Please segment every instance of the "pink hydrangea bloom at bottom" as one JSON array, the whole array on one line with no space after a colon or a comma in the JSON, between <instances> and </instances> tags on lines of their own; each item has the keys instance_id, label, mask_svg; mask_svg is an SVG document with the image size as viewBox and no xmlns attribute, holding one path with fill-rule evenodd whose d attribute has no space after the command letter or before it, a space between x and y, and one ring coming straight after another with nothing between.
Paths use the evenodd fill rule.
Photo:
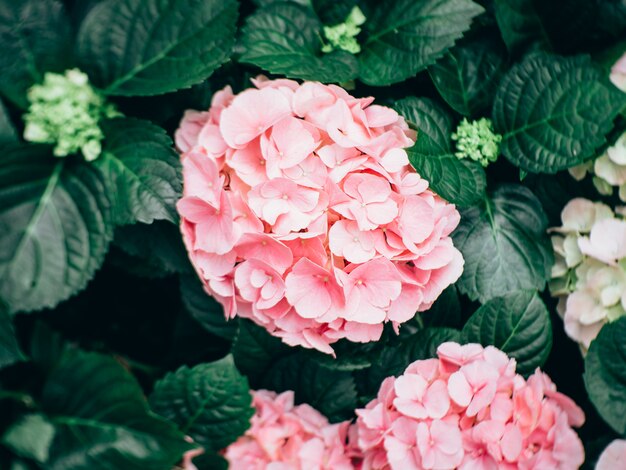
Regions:
<instances>
[{"instance_id":1,"label":"pink hydrangea bloom at bottom","mask_svg":"<svg viewBox=\"0 0 626 470\"><path fill-rule=\"evenodd\" d=\"M251 420L251 427L244 435L226 449L225 454L230 470L262 470L266 469L287 470L352 470L351 451L348 446L349 421L331 425L326 418L316 410L305 404L294 406L294 393L290 391L279 394L264 390L253 391L253 405L256 411Z\"/></svg>"},{"instance_id":2,"label":"pink hydrangea bloom at bottom","mask_svg":"<svg viewBox=\"0 0 626 470\"><path fill-rule=\"evenodd\" d=\"M377 397L363 409L357 410L358 419L356 424L358 444L363 454L362 468L402 470L441 469L486 470L508 469L529 470L575 470L584 462L584 448L572 426L581 426L585 418L581 409L569 398L558 392L548 376L538 370L526 380L516 372L516 362L500 350L475 344L460 345L452 342L439 345L437 359L419 360L410 365L399 378L389 377L382 383Z\"/></svg>"},{"instance_id":3,"label":"pink hydrangea bloom at bottom","mask_svg":"<svg viewBox=\"0 0 626 470\"><path fill-rule=\"evenodd\" d=\"M595 470L617 470L624 467L626 464L626 440L620 439L615 439L603 451L596 465Z\"/></svg>"}]
</instances>

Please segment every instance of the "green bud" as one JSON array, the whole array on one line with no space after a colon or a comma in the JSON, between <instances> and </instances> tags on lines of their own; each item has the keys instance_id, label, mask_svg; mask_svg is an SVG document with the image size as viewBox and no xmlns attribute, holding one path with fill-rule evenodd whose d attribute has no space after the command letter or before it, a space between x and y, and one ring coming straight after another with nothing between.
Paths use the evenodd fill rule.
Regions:
<instances>
[{"instance_id":1,"label":"green bud","mask_svg":"<svg viewBox=\"0 0 626 470\"><path fill-rule=\"evenodd\" d=\"M54 144L54 156L63 157L80 151L87 161L92 161L100 155L102 149L101 142L104 136L99 126L100 119L121 116L113 105L106 103L105 98L89 85L88 76L77 69L67 70L64 74L46 73L42 84L36 84L30 88L27 95L30 104L28 111L24 116L25 125L24 138L29 142Z\"/></svg>"},{"instance_id":2,"label":"green bud","mask_svg":"<svg viewBox=\"0 0 626 470\"><path fill-rule=\"evenodd\" d=\"M355 54L359 53L361 49L356 39L361 30L360 26L365 23L366 19L359 7L355 6L351 11L345 22L332 26L324 26L324 34L328 43L324 44L322 48L322 52L329 53L334 50L339 49Z\"/></svg>"},{"instance_id":3,"label":"green bud","mask_svg":"<svg viewBox=\"0 0 626 470\"><path fill-rule=\"evenodd\" d=\"M499 154L499 145L502 139L502 136L494 132L491 120L483 118L477 121L470 122L464 118L451 138L456 142L456 156L461 159L466 158L479 162L482 166L486 167L490 162L495 162Z\"/></svg>"}]
</instances>

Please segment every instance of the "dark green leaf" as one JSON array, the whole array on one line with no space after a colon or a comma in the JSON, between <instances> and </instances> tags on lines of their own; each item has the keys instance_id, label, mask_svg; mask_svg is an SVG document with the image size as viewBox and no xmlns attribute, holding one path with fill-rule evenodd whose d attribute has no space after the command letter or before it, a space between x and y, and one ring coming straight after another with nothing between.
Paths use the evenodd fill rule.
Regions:
<instances>
[{"instance_id":1,"label":"dark green leaf","mask_svg":"<svg viewBox=\"0 0 626 470\"><path fill-rule=\"evenodd\" d=\"M42 406L56 430L46 468L54 470L91 470L95 468L114 469L142 470L147 468L169 470L179 461L183 453L194 447L184 440L184 436L169 423L149 411L147 403L139 384L115 359L98 354L75 351L66 355L58 367L54 369L44 387L42 398Z\"/></svg>"},{"instance_id":2,"label":"dark green leaf","mask_svg":"<svg viewBox=\"0 0 626 470\"><path fill-rule=\"evenodd\" d=\"M623 339L626 335L626 318L623 317L604 326L600 331L597 337L591 344L585 359L585 371L584 376L585 386L591 401L602 418L618 433L622 435L626 434L626 343Z\"/></svg>"},{"instance_id":3,"label":"dark green leaf","mask_svg":"<svg viewBox=\"0 0 626 470\"><path fill-rule=\"evenodd\" d=\"M25 358L18 344L13 325L12 320L5 306L0 301L0 368L2 368L24 360Z\"/></svg>"},{"instance_id":4,"label":"dark green leaf","mask_svg":"<svg viewBox=\"0 0 626 470\"><path fill-rule=\"evenodd\" d=\"M268 369L280 358L293 353L293 351L278 338L271 335L263 328L254 324L249 320L240 320L238 332L232 347L232 352L238 369L248 377L253 387L258 388L259 383L267 373Z\"/></svg>"},{"instance_id":5,"label":"dark green leaf","mask_svg":"<svg viewBox=\"0 0 626 470\"><path fill-rule=\"evenodd\" d=\"M174 224L164 221L156 221L151 224L137 224L118 227L115 232L114 244L119 247L127 254L144 262L147 267L153 270L153 275L165 275L173 273L189 273L192 269L183 243L180 234L179 228Z\"/></svg>"},{"instance_id":6,"label":"dark green leaf","mask_svg":"<svg viewBox=\"0 0 626 470\"><path fill-rule=\"evenodd\" d=\"M252 399L246 378L241 375L235 367L233 356L229 355L218 361L207 364L201 364L191 368L184 366L166 376L155 384L155 388L150 397L150 405L155 412L175 423L182 432L207 449L217 452L233 442L248 429L254 411L251 405Z\"/></svg>"},{"instance_id":7,"label":"dark green leaf","mask_svg":"<svg viewBox=\"0 0 626 470\"><path fill-rule=\"evenodd\" d=\"M483 198L486 185L486 178L484 170L478 163L457 158L452 152L450 137L453 131L453 124L451 116L441 106L426 98L419 98L409 97L396 102L394 106L398 112L418 128L418 136L416 144L407 150L411 164L422 177L429 181L430 188L445 199L462 207L470 205Z\"/></svg>"},{"instance_id":8,"label":"dark green leaf","mask_svg":"<svg viewBox=\"0 0 626 470\"><path fill-rule=\"evenodd\" d=\"M461 212L461 223L453 235L455 245L463 254L465 261L464 271L457 285L460 292L483 303L492 298L504 295L515 290L542 290L550 274L553 258L551 243L546 233L547 219L538 200L527 188L517 185L504 185L498 189L479 206L472 207Z\"/></svg>"},{"instance_id":9,"label":"dark green leaf","mask_svg":"<svg viewBox=\"0 0 626 470\"><path fill-rule=\"evenodd\" d=\"M323 23L330 25L335 25L344 22L350 13L354 6L358 5L358 0L311 0L313 8Z\"/></svg>"},{"instance_id":10,"label":"dark green leaf","mask_svg":"<svg viewBox=\"0 0 626 470\"><path fill-rule=\"evenodd\" d=\"M162 129L146 121L127 118L106 121L102 124L105 137L105 143L102 155L93 163L102 174L114 203L115 222L119 224L126 224L138 222L151 223L155 220L167 220L176 223L178 219L175 205L180 196L182 188L178 155L174 150L170 139Z\"/></svg>"},{"instance_id":11,"label":"dark green leaf","mask_svg":"<svg viewBox=\"0 0 626 470\"><path fill-rule=\"evenodd\" d=\"M333 370L327 368L301 354L292 354L275 362L263 379L262 383L264 388L280 392L290 390L294 390L296 402L309 404L326 416L332 423L351 418L356 405L356 391L354 379L349 372Z\"/></svg>"},{"instance_id":12,"label":"dark green leaf","mask_svg":"<svg viewBox=\"0 0 626 470\"><path fill-rule=\"evenodd\" d=\"M9 116L6 108L4 104L0 99L0 145L10 143L14 143L18 141L17 133Z\"/></svg>"},{"instance_id":13,"label":"dark green leaf","mask_svg":"<svg viewBox=\"0 0 626 470\"><path fill-rule=\"evenodd\" d=\"M337 83L354 79L357 75L358 66L356 58L352 54L342 51L334 51L328 54L321 53L322 41L322 25L311 9L293 3L277 2L259 10L248 18L242 32L242 43L245 50L240 59L243 62L254 64L275 74L282 74L292 78Z\"/></svg>"},{"instance_id":14,"label":"dark green leaf","mask_svg":"<svg viewBox=\"0 0 626 470\"><path fill-rule=\"evenodd\" d=\"M493 117L496 131L503 135L501 151L513 164L527 171L553 173L576 165L593 156L597 148L606 143L606 136L612 128L614 119L626 105L626 95L611 84L603 71L591 63L588 57L574 57L566 58L542 53L529 56L522 62L514 67L502 81L494 102Z\"/></svg>"},{"instance_id":15,"label":"dark green leaf","mask_svg":"<svg viewBox=\"0 0 626 470\"><path fill-rule=\"evenodd\" d=\"M14 146L5 149L0 164L0 296L6 300L11 311L30 311L53 306L84 288L102 262L112 235L111 212L104 185L100 175L92 166L74 160L54 158L46 146Z\"/></svg>"},{"instance_id":16,"label":"dark green leaf","mask_svg":"<svg viewBox=\"0 0 626 470\"><path fill-rule=\"evenodd\" d=\"M495 16L503 39L509 50L513 53L518 53L536 41L545 46L549 46L550 42L547 34L542 23L542 21L535 8L533 0L493 0L495 11Z\"/></svg>"},{"instance_id":17,"label":"dark green leaf","mask_svg":"<svg viewBox=\"0 0 626 470\"><path fill-rule=\"evenodd\" d=\"M478 39L458 45L449 51L435 64L429 68L430 75L439 92L446 102L456 111L465 116L475 116L492 105L498 84L506 66L503 51L498 41L488 35Z\"/></svg>"},{"instance_id":18,"label":"dark green leaf","mask_svg":"<svg viewBox=\"0 0 626 470\"><path fill-rule=\"evenodd\" d=\"M188 87L202 81L231 56L238 13L238 2L233 0L107 0L95 6L83 21L77 40L79 61L94 83L110 95L156 95Z\"/></svg>"},{"instance_id":19,"label":"dark green leaf","mask_svg":"<svg viewBox=\"0 0 626 470\"><path fill-rule=\"evenodd\" d=\"M2 437L2 443L19 455L26 458L31 458L40 463L44 463L48 460L50 447L54 438L55 432L54 425L47 420L44 416L35 414L25 416L10 427Z\"/></svg>"},{"instance_id":20,"label":"dark green leaf","mask_svg":"<svg viewBox=\"0 0 626 470\"><path fill-rule=\"evenodd\" d=\"M359 77L365 84L381 86L399 82L411 77L435 62L441 56L469 29L472 19L484 11L482 7L470 0L388 0L379 3L364 25L367 36L362 45L362 52L359 56L360 72Z\"/></svg>"},{"instance_id":21,"label":"dark green leaf","mask_svg":"<svg viewBox=\"0 0 626 470\"><path fill-rule=\"evenodd\" d=\"M472 315L462 330L463 342L479 343L484 346L493 345L517 360L517 372L524 375L532 373L537 367L541 367L549 355L552 344L552 330L549 312L538 294L534 291L519 291L509 293L501 297L495 297L484 304Z\"/></svg>"},{"instance_id":22,"label":"dark green leaf","mask_svg":"<svg viewBox=\"0 0 626 470\"><path fill-rule=\"evenodd\" d=\"M36 364L43 370L47 372L51 371L59 362L69 345L63 339L60 333L49 328L47 324L40 320L35 323L31 337L28 350L28 354L32 361Z\"/></svg>"},{"instance_id":23,"label":"dark green leaf","mask_svg":"<svg viewBox=\"0 0 626 470\"><path fill-rule=\"evenodd\" d=\"M459 296L456 288L454 285L445 289L430 309L422 313L421 316L425 327L460 327L461 323L461 308Z\"/></svg>"},{"instance_id":24,"label":"dark green leaf","mask_svg":"<svg viewBox=\"0 0 626 470\"><path fill-rule=\"evenodd\" d=\"M204 290L201 283L195 274L181 276L180 281L181 296L186 309L193 318L208 331L217 336L230 340L234 338L237 332L238 321L234 320L227 321L224 315L223 307Z\"/></svg>"},{"instance_id":25,"label":"dark green leaf","mask_svg":"<svg viewBox=\"0 0 626 470\"><path fill-rule=\"evenodd\" d=\"M0 42L3 48L0 57L0 92L8 99L24 109L27 105L26 90L35 83L41 81L45 72L51 71L58 72L64 70L68 64L70 40L70 25L62 4L56 0L0 0Z\"/></svg>"}]
</instances>

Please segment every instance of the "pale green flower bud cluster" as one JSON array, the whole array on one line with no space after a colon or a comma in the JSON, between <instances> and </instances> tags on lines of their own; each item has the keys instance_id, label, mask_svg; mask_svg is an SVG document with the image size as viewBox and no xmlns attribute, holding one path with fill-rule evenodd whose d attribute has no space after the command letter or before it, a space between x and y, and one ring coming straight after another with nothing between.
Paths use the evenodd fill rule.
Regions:
<instances>
[{"instance_id":1,"label":"pale green flower bud cluster","mask_svg":"<svg viewBox=\"0 0 626 470\"><path fill-rule=\"evenodd\" d=\"M95 160L102 151L101 142L104 137L99 125L100 119L120 116L112 104L107 104L103 96L96 92L89 83L87 75L76 69L71 69L63 74L45 73L43 83L32 86L28 92L29 108L24 117L25 124L24 137L29 142L54 144L54 156L63 157L80 151L87 161Z\"/></svg>"},{"instance_id":2,"label":"pale green flower bud cluster","mask_svg":"<svg viewBox=\"0 0 626 470\"><path fill-rule=\"evenodd\" d=\"M502 136L494 132L491 120L484 118L471 122L464 118L457 128L456 132L452 134L452 138L456 143L456 156L461 159L468 158L480 163L484 167L488 166L490 162L495 162L499 154L499 145L502 139Z\"/></svg>"},{"instance_id":3,"label":"pale green flower bud cluster","mask_svg":"<svg viewBox=\"0 0 626 470\"><path fill-rule=\"evenodd\" d=\"M556 309L563 318L566 332L570 337L578 342L584 354L604 324L626 315L626 249L622 259L607 259L605 253L619 253L619 249L614 251L603 238L619 243L625 241L626 225L623 215L623 208L619 208L614 211L604 204L578 198L569 202L563 210L561 217L563 226L550 229L555 260L552 268L549 286L552 295L560 300Z\"/></svg>"},{"instance_id":4,"label":"pale green flower bud cluster","mask_svg":"<svg viewBox=\"0 0 626 470\"><path fill-rule=\"evenodd\" d=\"M588 173L593 175L593 183L599 193L607 196L611 196L617 187L620 200L626 202L626 133L623 133L614 144L606 149L606 151L594 160L590 161L569 169L570 174L578 181L583 180Z\"/></svg>"},{"instance_id":5,"label":"pale green flower bud cluster","mask_svg":"<svg viewBox=\"0 0 626 470\"><path fill-rule=\"evenodd\" d=\"M366 18L358 6L355 6L351 11L345 22L332 26L324 26L324 34L328 43L324 44L322 48L322 52L329 53L335 50L340 49L356 55L362 50L356 38L361 31L360 26L365 23Z\"/></svg>"}]
</instances>

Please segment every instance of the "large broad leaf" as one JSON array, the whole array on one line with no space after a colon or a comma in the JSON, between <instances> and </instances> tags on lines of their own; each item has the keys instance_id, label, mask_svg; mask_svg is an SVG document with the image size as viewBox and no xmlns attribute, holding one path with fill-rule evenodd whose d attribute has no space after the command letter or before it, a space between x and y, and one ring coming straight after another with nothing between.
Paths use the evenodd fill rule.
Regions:
<instances>
[{"instance_id":1,"label":"large broad leaf","mask_svg":"<svg viewBox=\"0 0 626 470\"><path fill-rule=\"evenodd\" d=\"M27 106L26 90L35 83L43 79L44 73L50 71L61 71L67 67L68 63L70 40L70 25L62 3L56 0L0 0L0 42L2 46L2 54L0 54L0 92L10 100L23 108Z\"/></svg>"},{"instance_id":2,"label":"large broad leaf","mask_svg":"<svg viewBox=\"0 0 626 470\"><path fill-rule=\"evenodd\" d=\"M188 313L210 333L228 340L233 340L237 332L238 321L234 320L226 320L222 306L204 290L201 283L195 274L181 276L180 283L181 296L185 307Z\"/></svg>"},{"instance_id":3,"label":"large broad leaf","mask_svg":"<svg viewBox=\"0 0 626 470\"><path fill-rule=\"evenodd\" d=\"M622 435L626 433L626 343L624 339L626 335L626 318L622 318L606 325L601 329L596 339L592 342L585 359L585 371L584 376L585 386L590 399L601 416L616 432Z\"/></svg>"},{"instance_id":4,"label":"large broad leaf","mask_svg":"<svg viewBox=\"0 0 626 470\"><path fill-rule=\"evenodd\" d=\"M230 57L238 13L238 1L231 0L105 0L91 10L82 24L77 40L79 61L95 84L111 95L154 95L169 92L201 82Z\"/></svg>"},{"instance_id":5,"label":"large broad leaf","mask_svg":"<svg viewBox=\"0 0 626 470\"><path fill-rule=\"evenodd\" d=\"M52 373L43 390L43 407L56 429L56 434L51 446L48 467L54 469L126 468L130 469L159 468L168 469L181 458L183 452L193 447L184 440L184 436L170 424L150 412L146 400L138 383L122 366L112 358L93 353L74 352L66 357Z\"/></svg>"},{"instance_id":6,"label":"large broad leaf","mask_svg":"<svg viewBox=\"0 0 626 470\"><path fill-rule=\"evenodd\" d=\"M107 184L109 193L114 203L114 214L116 223L125 224L137 222L148 223L161 219L177 222L178 218L175 205L180 196L182 189L179 158L172 146L170 139L162 129L146 121L127 118L106 121L102 124L105 137L105 143L102 155L93 163L100 171Z\"/></svg>"},{"instance_id":7,"label":"large broad leaf","mask_svg":"<svg viewBox=\"0 0 626 470\"><path fill-rule=\"evenodd\" d=\"M243 62L251 63L265 69L274 74L283 74L292 78L338 83L350 80L356 77L358 68L357 61L353 55L343 51L337 51L327 54L321 53L322 41L322 25L311 9L293 3L277 2L259 10L248 18L242 32L242 43L245 50L240 59Z\"/></svg>"},{"instance_id":8,"label":"large broad leaf","mask_svg":"<svg viewBox=\"0 0 626 470\"><path fill-rule=\"evenodd\" d=\"M261 381L266 375L268 371L277 360L295 352L291 349L278 338L271 335L263 328L255 324L249 320L239 320L239 329L232 347L232 352L238 369L248 377L251 383L254 388L259 388Z\"/></svg>"},{"instance_id":9,"label":"large broad leaf","mask_svg":"<svg viewBox=\"0 0 626 470\"><path fill-rule=\"evenodd\" d=\"M205 448L214 451L219 451L233 442L248 429L254 411L250 404L252 399L246 378L241 375L235 367L233 357L229 355L220 360L212 363L198 365L192 368L184 366L166 376L155 384L155 388L150 397L150 405L155 412L175 423L181 431Z\"/></svg>"},{"instance_id":10,"label":"large broad leaf","mask_svg":"<svg viewBox=\"0 0 626 470\"><path fill-rule=\"evenodd\" d=\"M109 357L94 353L87 353L75 350L65 356L49 376L42 393L41 408L47 419L31 418L28 423L18 422L22 435L29 435L26 425L34 426L37 431L29 434L39 440L28 445L36 454L30 457L45 460L45 468L55 470L73 469L78 470L91 470L95 468L141 470L146 468L169 470L181 457L183 453L193 447L174 426L149 411L147 402L138 383L118 362ZM53 436L50 428L49 424L53 426Z\"/></svg>"},{"instance_id":11,"label":"large broad leaf","mask_svg":"<svg viewBox=\"0 0 626 470\"><path fill-rule=\"evenodd\" d=\"M20 361L24 360L24 356L19 346L16 338L12 320L5 306L0 301L0 368L8 366Z\"/></svg>"},{"instance_id":12,"label":"large broad leaf","mask_svg":"<svg viewBox=\"0 0 626 470\"><path fill-rule=\"evenodd\" d=\"M348 372L329 369L308 358L303 353L290 355L276 361L262 381L263 387L272 390L279 392L290 390L294 390L296 402L309 404L328 417L331 423L351 418L356 405L357 394L353 376Z\"/></svg>"},{"instance_id":13,"label":"large broad leaf","mask_svg":"<svg viewBox=\"0 0 626 470\"><path fill-rule=\"evenodd\" d=\"M4 103L0 99L0 145L17 142L18 140L17 134L15 129L12 123Z\"/></svg>"},{"instance_id":14,"label":"large broad leaf","mask_svg":"<svg viewBox=\"0 0 626 470\"><path fill-rule=\"evenodd\" d=\"M368 35L362 45L362 52L359 56L360 72L359 77L365 84L381 86L402 81L413 76L433 63L469 29L473 18L483 12L483 8L470 0L389 0L379 3L363 27Z\"/></svg>"},{"instance_id":15,"label":"large broad leaf","mask_svg":"<svg viewBox=\"0 0 626 470\"><path fill-rule=\"evenodd\" d=\"M517 360L517 371L521 374L526 375L531 373L538 367L542 366L550 352L552 344L552 330L549 312L536 291L517 291L490 300L480 307L470 318L462 330L463 342L472 343L479 343L484 346L493 345Z\"/></svg>"},{"instance_id":16,"label":"large broad leaf","mask_svg":"<svg viewBox=\"0 0 626 470\"><path fill-rule=\"evenodd\" d=\"M429 181L429 187L445 199L460 206L469 206L483 198L486 185L486 178L484 170L478 163L457 158L453 153L450 138L453 131L453 121L449 113L441 106L426 98L409 97L396 102L394 108L419 130L416 144L407 150L411 164L422 177Z\"/></svg>"},{"instance_id":17,"label":"large broad leaf","mask_svg":"<svg viewBox=\"0 0 626 470\"><path fill-rule=\"evenodd\" d=\"M2 437L2 443L8 447L14 452L19 455L26 458L30 458L40 463L44 463L48 460L50 447L55 434L55 429L53 424L45 417L39 414L30 414L23 417L10 427Z\"/></svg>"},{"instance_id":18,"label":"large broad leaf","mask_svg":"<svg viewBox=\"0 0 626 470\"><path fill-rule=\"evenodd\" d=\"M492 105L498 84L506 66L503 47L494 37L485 36L459 45L450 50L435 64L429 68L430 75L437 89L446 102L456 111L465 116L475 116Z\"/></svg>"},{"instance_id":19,"label":"large broad leaf","mask_svg":"<svg viewBox=\"0 0 626 470\"><path fill-rule=\"evenodd\" d=\"M150 224L138 224L122 226L116 229L113 243L133 259L141 264L144 269L151 269L158 272L146 273L150 277L161 277L175 273L190 273L192 269L177 225L164 221L156 221Z\"/></svg>"},{"instance_id":20,"label":"large broad leaf","mask_svg":"<svg viewBox=\"0 0 626 470\"><path fill-rule=\"evenodd\" d=\"M112 235L111 211L104 184L99 173L91 166L75 160L54 158L46 146L14 146L4 149L0 165L0 297L4 298L12 311L29 311L53 306L82 289L91 278L102 262Z\"/></svg>"},{"instance_id":21,"label":"large broad leaf","mask_svg":"<svg viewBox=\"0 0 626 470\"><path fill-rule=\"evenodd\" d=\"M513 164L527 171L553 173L576 165L593 156L597 148L606 142L605 137L613 127L613 120L626 105L626 95L611 84L605 72L591 63L588 57L574 57L566 58L542 53L528 56L524 61L514 67L501 82L493 107L493 118L496 131L503 135L501 151Z\"/></svg>"},{"instance_id":22,"label":"large broad leaf","mask_svg":"<svg viewBox=\"0 0 626 470\"><path fill-rule=\"evenodd\" d=\"M493 0L495 15L502 37L509 50L513 53L518 53L534 42L538 42L545 46L550 44L549 38L542 23L542 19L538 14L535 8L533 0Z\"/></svg>"},{"instance_id":23,"label":"large broad leaf","mask_svg":"<svg viewBox=\"0 0 626 470\"><path fill-rule=\"evenodd\" d=\"M464 271L457 285L460 292L466 294L473 300L479 300L483 303L494 297L501 296L515 290L542 290L550 274L553 258L551 243L546 233L547 225L547 218L538 200L527 188L516 185L504 185L491 194L482 204L462 211L460 225L453 234L455 245L462 253L465 260Z\"/></svg>"}]
</instances>

